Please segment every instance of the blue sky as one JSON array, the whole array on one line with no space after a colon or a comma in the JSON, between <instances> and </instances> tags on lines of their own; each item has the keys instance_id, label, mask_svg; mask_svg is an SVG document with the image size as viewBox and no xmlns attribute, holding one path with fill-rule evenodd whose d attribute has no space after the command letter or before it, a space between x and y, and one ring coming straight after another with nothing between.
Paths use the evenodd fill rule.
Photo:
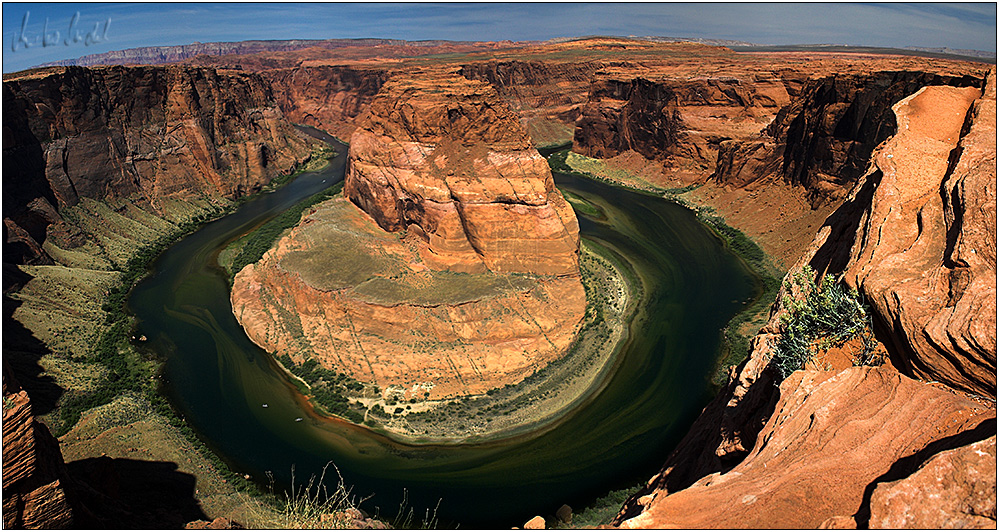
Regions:
<instances>
[{"instance_id":1,"label":"blue sky","mask_svg":"<svg viewBox=\"0 0 999 532\"><path fill-rule=\"evenodd\" d=\"M996 3L890 4L839 3L558 3L391 4L339 3L168 3L4 3L3 8L3 72L15 71L49 61L133 47L256 39L331 38L377 38L473 40L543 40L556 37L592 35L652 35L730 39L769 44L824 43L894 47L923 46L996 50ZM85 35L96 28L101 42L86 43ZM50 39L46 47L41 38L46 21ZM26 32L21 31L27 14ZM25 47L22 35L32 45ZM73 43L72 35L82 37Z\"/></svg>"}]
</instances>

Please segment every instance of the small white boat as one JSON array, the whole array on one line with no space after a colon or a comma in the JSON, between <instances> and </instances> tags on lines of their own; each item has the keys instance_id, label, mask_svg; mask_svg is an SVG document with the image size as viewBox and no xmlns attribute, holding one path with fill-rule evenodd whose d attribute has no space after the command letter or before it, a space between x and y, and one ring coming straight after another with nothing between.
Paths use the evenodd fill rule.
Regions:
<instances>
[{"instance_id":1,"label":"small white boat","mask_svg":"<svg viewBox=\"0 0 999 532\"><path fill-rule=\"evenodd\" d=\"M299 417L295 419L296 422L300 422L304 419L301 417Z\"/></svg>"},{"instance_id":2,"label":"small white boat","mask_svg":"<svg viewBox=\"0 0 999 532\"><path fill-rule=\"evenodd\" d=\"M268 404L267 403L263 403L265 404L262 404L263 409L264 408L268 408Z\"/></svg>"}]
</instances>

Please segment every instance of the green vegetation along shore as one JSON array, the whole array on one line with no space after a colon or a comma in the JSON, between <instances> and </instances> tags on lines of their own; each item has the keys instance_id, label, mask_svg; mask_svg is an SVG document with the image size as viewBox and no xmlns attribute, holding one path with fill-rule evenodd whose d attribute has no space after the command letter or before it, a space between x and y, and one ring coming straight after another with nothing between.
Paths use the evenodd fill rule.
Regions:
<instances>
[{"instance_id":1,"label":"green vegetation along shore","mask_svg":"<svg viewBox=\"0 0 999 532\"><path fill-rule=\"evenodd\" d=\"M233 279L237 273L249 264L259 261L265 252L271 248L284 232L298 224L304 211L312 206L338 195L343 187L342 182L333 185L323 191L306 198L284 212L255 229L232 242L219 252L218 263L226 272L231 286Z\"/></svg>"},{"instance_id":2,"label":"green vegetation along shore","mask_svg":"<svg viewBox=\"0 0 999 532\"><path fill-rule=\"evenodd\" d=\"M126 309L126 299L133 286L146 275L152 262L168 247L209 222L225 216L247 200L286 184L299 174L326 166L335 152L325 147L317 149L296 172L275 179L256 194L235 200L207 196L187 199L161 198L154 209L137 200L121 199L98 201L83 197L77 206L62 209L63 227L44 242L43 247L58 265L16 266L24 276L23 285L5 294L15 308L10 318L46 347L43 353L20 348L21 339L8 351L5 341L5 362L29 384L33 401L40 406L38 417L59 437L69 434L87 434L86 439L75 435L64 450L68 457L86 458L94 442L115 440L102 436L116 431L119 439L148 440L147 433L169 438L178 437L188 442L182 453L205 474L197 477L199 485L212 485L225 492L210 504L230 507L246 497L235 492L263 495L256 485L228 468L197 436L191 427L178 415L159 391L159 373L163 362L143 348L144 338L134 336L134 319ZM130 454L130 448L106 448L107 455ZM175 451L161 450L171 456ZM135 412L145 412L137 419Z\"/></svg>"}]
</instances>

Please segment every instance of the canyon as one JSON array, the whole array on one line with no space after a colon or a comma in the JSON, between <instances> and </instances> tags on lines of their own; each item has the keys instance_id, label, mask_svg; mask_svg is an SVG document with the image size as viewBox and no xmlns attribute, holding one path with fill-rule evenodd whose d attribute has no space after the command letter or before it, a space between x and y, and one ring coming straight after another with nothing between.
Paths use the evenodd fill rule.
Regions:
<instances>
[{"instance_id":1,"label":"canyon","mask_svg":"<svg viewBox=\"0 0 999 532\"><path fill-rule=\"evenodd\" d=\"M185 64L165 66L53 67L4 78L5 317L54 352L39 359L27 346L5 359L4 456L10 441L31 448L30 438L8 438L6 396L25 401L6 375L10 365L30 394L54 385L84 396L108 371L86 355L98 336L75 341L81 323L102 322L109 311L58 308L52 286L97 309L139 243L153 243L189 222L209 217L307 161L317 144L291 124L309 124L351 142L343 196L314 206L257 261L235 276L231 308L256 344L300 364L307 356L361 380L434 399L478 394L521 380L559 357L577 338L587 305L580 274L579 224L536 146L572 145L565 163L576 172L678 199L699 212L718 216L760 245L789 280L806 267L855 289L869 305L884 364L852 364L858 346L850 344L781 380L773 361L795 291L782 287L748 353L656 473L609 524L624 528L995 527L996 272L995 68L979 63L926 58L813 52L743 53L700 44L593 38L566 42L468 45L450 58L415 55L404 45L291 50L171 57ZM67 523L66 511L28 505L37 487L67 484L62 472L19 482L30 487L10 491L5 467L4 523ZM12 408L12 434L33 433L48 456L58 451ZM81 358L89 383L68 378Z\"/></svg>"}]
</instances>

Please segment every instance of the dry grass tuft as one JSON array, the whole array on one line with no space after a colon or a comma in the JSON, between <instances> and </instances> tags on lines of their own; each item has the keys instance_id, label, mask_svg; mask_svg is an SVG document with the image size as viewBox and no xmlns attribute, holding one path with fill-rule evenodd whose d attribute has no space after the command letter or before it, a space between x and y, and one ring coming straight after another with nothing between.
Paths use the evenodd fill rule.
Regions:
<instances>
[{"instance_id":1,"label":"dry grass tuft","mask_svg":"<svg viewBox=\"0 0 999 532\"><path fill-rule=\"evenodd\" d=\"M304 486L295 487L295 471L293 466L291 492L286 492L283 504L278 510L260 523L263 528L274 529L346 529L367 528L364 515L358 507L361 502L351 493L351 489L346 487L339 471L333 463L329 461L318 478L312 476ZM327 471L331 465L336 473L337 483L331 491L325 483Z\"/></svg>"}]
</instances>

